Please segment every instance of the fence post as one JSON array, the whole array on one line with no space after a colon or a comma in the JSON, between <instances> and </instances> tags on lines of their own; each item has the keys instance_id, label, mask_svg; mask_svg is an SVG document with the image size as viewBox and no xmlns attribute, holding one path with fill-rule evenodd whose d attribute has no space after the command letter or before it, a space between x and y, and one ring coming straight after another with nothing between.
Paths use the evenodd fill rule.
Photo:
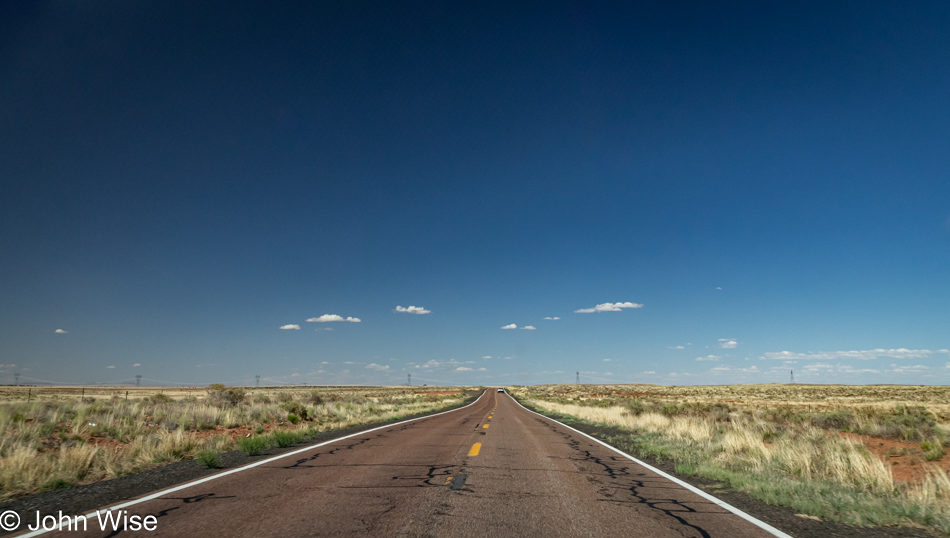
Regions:
<instances>
[{"instance_id":1,"label":"fence post","mask_svg":"<svg viewBox=\"0 0 950 538\"><path fill-rule=\"evenodd\" d=\"M31 388L29 388L28 391L28 403L30 402L31 398Z\"/></svg>"}]
</instances>

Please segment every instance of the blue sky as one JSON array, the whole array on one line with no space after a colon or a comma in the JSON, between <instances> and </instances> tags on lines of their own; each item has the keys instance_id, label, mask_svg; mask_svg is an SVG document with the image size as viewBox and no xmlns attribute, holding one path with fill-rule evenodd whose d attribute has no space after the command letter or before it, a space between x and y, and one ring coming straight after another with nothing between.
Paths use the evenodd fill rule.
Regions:
<instances>
[{"instance_id":1,"label":"blue sky","mask_svg":"<svg viewBox=\"0 0 950 538\"><path fill-rule=\"evenodd\" d=\"M654 2L637 4L383 3L343 2L301 6L236 3L43 2L0 6L0 383L21 379L67 383L119 382L134 379L186 384L245 383L386 384L403 383L488 384L572 382L579 370L583 381L688 384L779 382L844 383L946 384L950 379L950 138L950 5L944 2L801 3L770 7L757 3Z\"/></svg>"}]
</instances>

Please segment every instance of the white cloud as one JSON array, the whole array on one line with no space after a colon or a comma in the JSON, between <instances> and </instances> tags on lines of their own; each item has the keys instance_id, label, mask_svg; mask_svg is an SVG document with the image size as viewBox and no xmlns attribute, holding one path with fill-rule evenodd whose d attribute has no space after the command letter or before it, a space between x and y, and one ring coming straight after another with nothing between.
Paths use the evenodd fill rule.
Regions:
<instances>
[{"instance_id":1,"label":"white cloud","mask_svg":"<svg viewBox=\"0 0 950 538\"><path fill-rule=\"evenodd\" d=\"M479 368L478 367L478 371L487 371L487 368L483 367Z\"/></svg>"},{"instance_id":2,"label":"white cloud","mask_svg":"<svg viewBox=\"0 0 950 538\"><path fill-rule=\"evenodd\" d=\"M903 348L891 349L876 348L871 350L836 351L828 352L806 353L797 353L786 351L765 353L760 359L765 360L830 360L845 359L868 360L883 358L900 359L914 359L927 358L935 352L928 350L915 350Z\"/></svg>"},{"instance_id":3,"label":"white cloud","mask_svg":"<svg viewBox=\"0 0 950 538\"><path fill-rule=\"evenodd\" d=\"M135 367L140 367L141 365L140 363L136 363L131 366Z\"/></svg>"},{"instance_id":4,"label":"white cloud","mask_svg":"<svg viewBox=\"0 0 950 538\"><path fill-rule=\"evenodd\" d=\"M381 365L374 363L370 363L372 364L368 364L365 368L369 369L373 369L383 371L385 371L389 369L389 365Z\"/></svg>"},{"instance_id":5,"label":"white cloud","mask_svg":"<svg viewBox=\"0 0 950 538\"><path fill-rule=\"evenodd\" d=\"M300 326L296 324L288 324L286 325L280 326L279 328L283 330L300 330Z\"/></svg>"},{"instance_id":6,"label":"white cloud","mask_svg":"<svg viewBox=\"0 0 950 538\"><path fill-rule=\"evenodd\" d=\"M507 329L505 330L512 329L517 329L517 325L515 324L508 324L510 325L502 326L501 329Z\"/></svg>"},{"instance_id":7,"label":"white cloud","mask_svg":"<svg viewBox=\"0 0 950 538\"><path fill-rule=\"evenodd\" d=\"M310 322L342 322L342 321L358 323L362 321L358 318L354 317L344 317L334 314L325 314L315 318L310 318L305 321Z\"/></svg>"},{"instance_id":8,"label":"white cloud","mask_svg":"<svg viewBox=\"0 0 950 538\"><path fill-rule=\"evenodd\" d=\"M456 371L472 371L472 368L461 366L456 368Z\"/></svg>"},{"instance_id":9,"label":"white cloud","mask_svg":"<svg viewBox=\"0 0 950 538\"><path fill-rule=\"evenodd\" d=\"M699 361L718 361L722 358L720 356L712 355L708 355L705 357L698 357L694 360Z\"/></svg>"},{"instance_id":10,"label":"white cloud","mask_svg":"<svg viewBox=\"0 0 950 538\"><path fill-rule=\"evenodd\" d=\"M950 354L950 350L946 349L941 349L936 352L939 353Z\"/></svg>"},{"instance_id":11,"label":"white cloud","mask_svg":"<svg viewBox=\"0 0 950 538\"><path fill-rule=\"evenodd\" d=\"M545 320L560 320L561 318L556 316L554 317L548 317L542 318Z\"/></svg>"},{"instance_id":12,"label":"white cloud","mask_svg":"<svg viewBox=\"0 0 950 538\"><path fill-rule=\"evenodd\" d=\"M714 289L718 290L722 290L722 287L718 287L718 286Z\"/></svg>"},{"instance_id":13,"label":"white cloud","mask_svg":"<svg viewBox=\"0 0 950 538\"><path fill-rule=\"evenodd\" d=\"M291 377L298 377L301 375L298 373L295 373L291 374Z\"/></svg>"},{"instance_id":14,"label":"white cloud","mask_svg":"<svg viewBox=\"0 0 950 538\"><path fill-rule=\"evenodd\" d=\"M612 312L620 311L627 308L641 308L645 305L631 302L618 302L616 303L605 303L599 304L592 308L581 309L573 311L577 313Z\"/></svg>"},{"instance_id":15,"label":"white cloud","mask_svg":"<svg viewBox=\"0 0 950 538\"><path fill-rule=\"evenodd\" d=\"M724 365L719 365L712 368L711 371L716 372L724 372L728 371L732 372L749 373L761 373L755 365L748 368L731 367Z\"/></svg>"},{"instance_id":16,"label":"white cloud","mask_svg":"<svg viewBox=\"0 0 950 538\"><path fill-rule=\"evenodd\" d=\"M611 362L611 359L607 358L603 359L602 358L603 362Z\"/></svg>"},{"instance_id":17,"label":"white cloud","mask_svg":"<svg viewBox=\"0 0 950 538\"><path fill-rule=\"evenodd\" d=\"M527 325L522 328L522 329L527 330L536 330L536 327L529 325Z\"/></svg>"},{"instance_id":18,"label":"white cloud","mask_svg":"<svg viewBox=\"0 0 950 538\"><path fill-rule=\"evenodd\" d=\"M929 367L924 365L919 365L907 366L903 365L891 364L891 372L898 373L922 373L930 369Z\"/></svg>"},{"instance_id":19,"label":"white cloud","mask_svg":"<svg viewBox=\"0 0 950 538\"><path fill-rule=\"evenodd\" d=\"M646 371L641 373L643 374L641 375L654 375L657 373L654 371Z\"/></svg>"},{"instance_id":20,"label":"white cloud","mask_svg":"<svg viewBox=\"0 0 950 538\"><path fill-rule=\"evenodd\" d=\"M679 349L677 350L685 349L685 346L679 345L675 346L669 346L669 349Z\"/></svg>"},{"instance_id":21,"label":"white cloud","mask_svg":"<svg viewBox=\"0 0 950 538\"><path fill-rule=\"evenodd\" d=\"M735 349L739 343L735 339L719 339L719 347L723 349Z\"/></svg>"},{"instance_id":22,"label":"white cloud","mask_svg":"<svg viewBox=\"0 0 950 538\"><path fill-rule=\"evenodd\" d=\"M414 314L419 314L419 315L432 313L431 311L426 309L422 307L418 307L410 305L409 307L396 306L395 311L400 312Z\"/></svg>"},{"instance_id":23,"label":"white cloud","mask_svg":"<svg viewBox=\"0 0 950 538\"><path fill-rule=\"evenodd\" d=\"M484 356L483 355L482 359L490 359L493 357L491 356L486 356L488 355Z\"/></svg>"},{"instance_id":24,"label":"white cloud","mask_svg":"<svg viewBox=\"0 0 950 538\"><path fill-rule=\"evenodd\" d=\"M117 368L113 365L111 365L106 367L108 369L114 369Z\"/></svg>"},{"instance_id":25,"label":"white cloud","mask_svg":"<svg viewBox=\"0 0 950 538\"><path fill-rule=\"evenodd\" d=\"M327 361L322 361L320 364L325 365L330 363Z\"/></svg>"},{"instance_id":26,"label":"white cloud","mask_svg":"<svg viewBox=\"0 0 950 538\"><path fill-rule=\"evenodd\" d=\"M69 332L62 329L56 329L54 332L57 334L66 334Z\"/></svg>"}]
</instances>

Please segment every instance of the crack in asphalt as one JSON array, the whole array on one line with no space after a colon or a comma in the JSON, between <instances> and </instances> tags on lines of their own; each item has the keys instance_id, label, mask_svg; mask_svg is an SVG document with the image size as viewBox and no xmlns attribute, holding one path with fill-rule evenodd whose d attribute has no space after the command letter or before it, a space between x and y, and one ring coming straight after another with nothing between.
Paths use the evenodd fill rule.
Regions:
<instances>
[{"instance_id":1,"label":"crack in asphalt","mask_svg":"<svg viewBox=\"0 0 950 538\"><path fill-rule=\"evenodd\" d=\"M624 504L638 504L646 506L676 520L682 525L691 528L700 533L703 538L708 538L712 536L705 529L695 524L689 523L680 513L701 513L695 509L679 501L672 499L650 499L638 490L649 487L643 480L635 478L630 472L630 465L620 466L616 468L601 458L592 454L590 450L582 449L580 440L575 439L572 433L559 431L555 425L539 417L536 420L564 438L570 448L582 455L580 460L576 460L576 464L586 461L602 467L604 472L613 480L620 478L628 479L634 483L626 488L619 488L630 492L630 496L636 500L630 501L615 499L607 486L598 489L598 493L604 496L603 501ZM599 485L604 485L596 476L603 476L599 474L588 476L588 480ZM657 505L673 505L677 508L664 508ZM614 457L610 458L614 461L619 461ZM596 445L588 444L590 448ZM643 476L644 472L638 475Z\"/></svg>"},{"instance_id":2,"label":"crack in asphalt","mask_svg":"<svg viewBox=\"0 0 950 538\"><path fill-rule=\"evenodd\" d=\"M285 469L305 468L309 468L314 466L304 465L305 463L316 460L321 456L326 456L333 455L342 450L350 450L374 439L385 437L384 432L373 436L361 439L357 442L340 447L336 447L328 451L315 453L311 456L299 459L295 463L285 466L281 467Z\"/></svg>"}]
</instances>

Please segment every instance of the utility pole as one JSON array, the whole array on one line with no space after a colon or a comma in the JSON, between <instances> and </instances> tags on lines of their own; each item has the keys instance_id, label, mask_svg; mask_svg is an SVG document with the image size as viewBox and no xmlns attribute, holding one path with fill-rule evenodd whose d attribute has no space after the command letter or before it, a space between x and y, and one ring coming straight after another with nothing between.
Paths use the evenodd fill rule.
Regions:
<instances>
[{"instance_id":1,"label":"utility pole","mask_svg":"<svg viewBox=\"0 0 950 538\"><path fill-rule=\"evenodd\" d=\"M794 372L792 369L790 372L790 383L793 384L794 384Z\"/></svg>"},{"instance_id":2,"label":"utility pole","mask_svg":"<svg viewBox=\"0 0 950 538\"><path fill-rule=\"evenodd\" d=\"M255 377L256 379L256 383L259 388L260 382L260 375L256 375Z\"/></svg>"},{"instance_id":3,"label":"utility pole","mask_svg":"<svg viewBox=\"0 0 950 538\"><path fill-rule=\"evenodd\" d=\"M15 386L18 386L18 380L20 376L20 374L19 372L15 372L14 374L15 378Z\"/></svg>"},{"instance_id":4,"label":"utility pole","mask_svg":"<svg viewBox=\"0 0 950 538\"><path fill-rule=\"evenodd\" d=\"M136 386L139 387L140 385L140 381L142 377L142 375L140 374L136 374Z\"/></svg>"},{"instance_id":5,"label":"utility pole","mask_svg":"<svg viewBox=\"0 0 950 538\"><path fill-rule=\"evenodd\" d=\"M411 373L409 373L408 376L408 385L412 386L411 385Z\"/></svg>"},{"instance_id":6,"label":"utility pole","mask_svg":"<svg viewBox=\"0 0 950 538\"><path fill-rule=\"evenodd\" d=\"M576 374L576 384L579 385L579 371L577 371Z\"/></svg>"}]
</instances>

